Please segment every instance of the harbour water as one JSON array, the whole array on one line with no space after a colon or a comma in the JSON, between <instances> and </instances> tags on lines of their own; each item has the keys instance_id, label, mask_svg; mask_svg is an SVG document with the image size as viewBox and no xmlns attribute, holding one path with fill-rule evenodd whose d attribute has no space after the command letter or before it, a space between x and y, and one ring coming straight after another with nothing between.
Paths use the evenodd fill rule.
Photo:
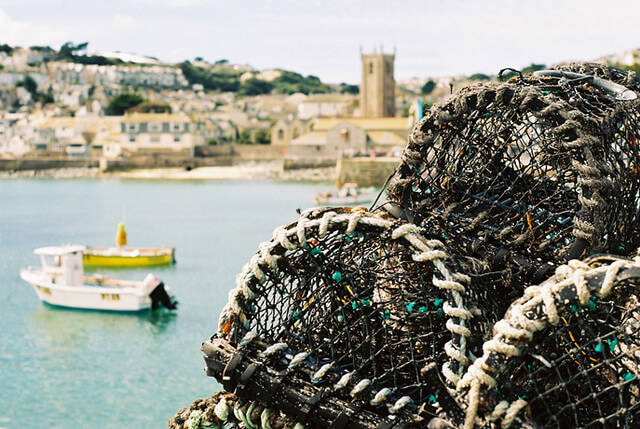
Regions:
<instances>
[{"instance_id":1,"label":"harbour water","mask_svg":"<svg viewBox=\"0 0 640 429\"><path fill-rule=\"evenodd\" d=\"M315 185L269 181L137 181L112 178L55 180L28 179L0 180L0 401L0 428L36 427L59 428L91 427L114 428L164 428L172 415L198 398L208 397L221 388L214 379L205 376L200 344L215 332L219 313L243 265L257 250L260 242L269 240L275 227L297 219L296 209L310 207ZM115 278L142 279L150 270L168 284L180 303L177 311L136 314L119 314L51 308L40 303L31 287L19 278L20 267L39 264L33 249L40 246L74 243L96 246L113 245L117 223L125 220L129 244L135 246L175 246L177 262L175 266L121 270L94 270Z\"/></svg>"}]
</instances>

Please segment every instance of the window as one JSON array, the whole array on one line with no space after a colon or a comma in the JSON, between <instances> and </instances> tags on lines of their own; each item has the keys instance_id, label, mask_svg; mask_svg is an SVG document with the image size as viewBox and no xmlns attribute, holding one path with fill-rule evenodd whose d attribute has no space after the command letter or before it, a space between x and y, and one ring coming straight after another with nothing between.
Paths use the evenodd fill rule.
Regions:
<instances>
[{"instance_id":1,"label":"window","mask_svg":"<svg viewBox=\"0 0 640 429\"><path fill-rule=\"evenodd\" d=\"M127 126L127 131L131 133L132 132L136 132L138 129L138 124L136 123L128 123Z\"/></svg>"},{"instance_id":2,"label":"window","mask_svg":"<svg viewBox=\"0 0 640 429\"><path fill-rule=\"evenodd\" d=\"M132 136L130 137L129 138L129 142L136 142L136 137Z\"/></svg>"},{"instance_id":3,"label":"window","mask_svg":"<svg viewBox=\"0 0 640 429\"><path fill-rule=\"evenodd\" d=\"M278 135L278 139L283 140L284 138L284 131L283 129L279 129L277 135Z\"/></svg>"},{"instance_id":4,"label":"window","mask_svg":"<svg viewBox=\"0 0 640 429\"><path fill-rule=\"evenodd\" d=\"M180 142L181 139L180 136L174 136L174 142Z\"/></svg>"},{"instance_id":5,"label":"window","mask_svg":"<svg viewBox=\"0 0 640 429\"><path fill-rule=\"evenodd\" d=\"M151 132L160 132L162 127L161 123L156 122L152 122L148 124L148 131Z\"/></svg>"},{"instance_id":6,"label":"window","mask_svg":"<svg viewBox=\"0 0 640 429\"><path fill-rule=\"evenodd\" d=\"M373 62L370 62L369 65L369 74L372 74L373 72Z\"/></svg>"},{"instance_id":7,"label":"window","mask_svg":"<svg viewBox=\"0 0 640 429\"><path fill-rule=\"evenodd\" d=\"M182 131L183 127L184 126L180 123L174 123L172 129L174 132L177 131Z\"/></svg>"}]
</instances>

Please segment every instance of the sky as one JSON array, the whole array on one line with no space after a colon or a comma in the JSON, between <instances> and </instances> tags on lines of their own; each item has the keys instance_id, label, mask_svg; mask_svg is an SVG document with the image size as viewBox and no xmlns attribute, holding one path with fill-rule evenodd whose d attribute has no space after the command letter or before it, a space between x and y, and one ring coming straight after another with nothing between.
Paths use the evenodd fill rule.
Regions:
<instances>
[{"instance_id":1,"label":"sky","mask_svg":"<svg viewBox=\"0 0 640 429\"><path fill-rule=\"evenodd\" d=\"M549 65L568 60L583 61L640 48L640 1L634 0L328 0L0 0L0 42L15 46L50 46L57 49L65 42L89 43L88 52L118 51L156 57L164 62L175 63L200 57L210 62L225 59L232 63L248 64L259 70L280 68L318 77L328 83L359 83L361 70L360 53L396 52L395 80L481 73L495 74L504 67L522 68L532 63Z\"/></svg>"}]
</instances>

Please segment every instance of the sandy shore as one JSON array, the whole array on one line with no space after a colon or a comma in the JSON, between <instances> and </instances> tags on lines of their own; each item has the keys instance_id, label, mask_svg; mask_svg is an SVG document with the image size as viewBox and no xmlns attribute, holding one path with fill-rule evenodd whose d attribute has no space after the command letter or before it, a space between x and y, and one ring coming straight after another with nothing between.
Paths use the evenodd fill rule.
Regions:
<instances>
[{"instance_id":1,"label":"sandy shore","mask_svg":"<svg viewBox=\"0 0 640 429\"><path fill-rule=\"evenodd\" d=\"M271 178L292 181L334 181L336 177L336 168L328 168L304 169L283 171L280 163L263 162L265 163L251 163L234 166L216 167L201 167L188 170L184 168L165 168L102 172L97 168L77 168L42 170L10 171L0 172L0 179L5 178L54 178L58 179L111 177L148 180L152 179L173 180L245 180Z\"/></svg>"}]
</instances>

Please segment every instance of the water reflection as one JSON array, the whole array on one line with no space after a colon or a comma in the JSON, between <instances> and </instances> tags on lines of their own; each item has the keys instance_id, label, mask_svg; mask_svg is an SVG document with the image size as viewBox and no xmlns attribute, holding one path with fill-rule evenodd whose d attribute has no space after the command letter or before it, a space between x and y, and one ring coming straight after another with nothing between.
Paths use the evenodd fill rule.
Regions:
<instances>
[{"instance_id":1,"label":"water reflection","mask_svg":"<svg viewBox=\"0 0 640 429\"><path fill-rule=\"evenodd\" d=\"M46 339L53 344L64 344L66 348L74 346L80 346L85 340L104 335L121 335L125 333L136 335L146 331L155 334L161 334L169 327L176 318L177 313L164 309L132 313L71 309L51 306L44 304L35 311L30 321L30 331L40 333L42 340Z\"/></svg>"}]
</instances>

